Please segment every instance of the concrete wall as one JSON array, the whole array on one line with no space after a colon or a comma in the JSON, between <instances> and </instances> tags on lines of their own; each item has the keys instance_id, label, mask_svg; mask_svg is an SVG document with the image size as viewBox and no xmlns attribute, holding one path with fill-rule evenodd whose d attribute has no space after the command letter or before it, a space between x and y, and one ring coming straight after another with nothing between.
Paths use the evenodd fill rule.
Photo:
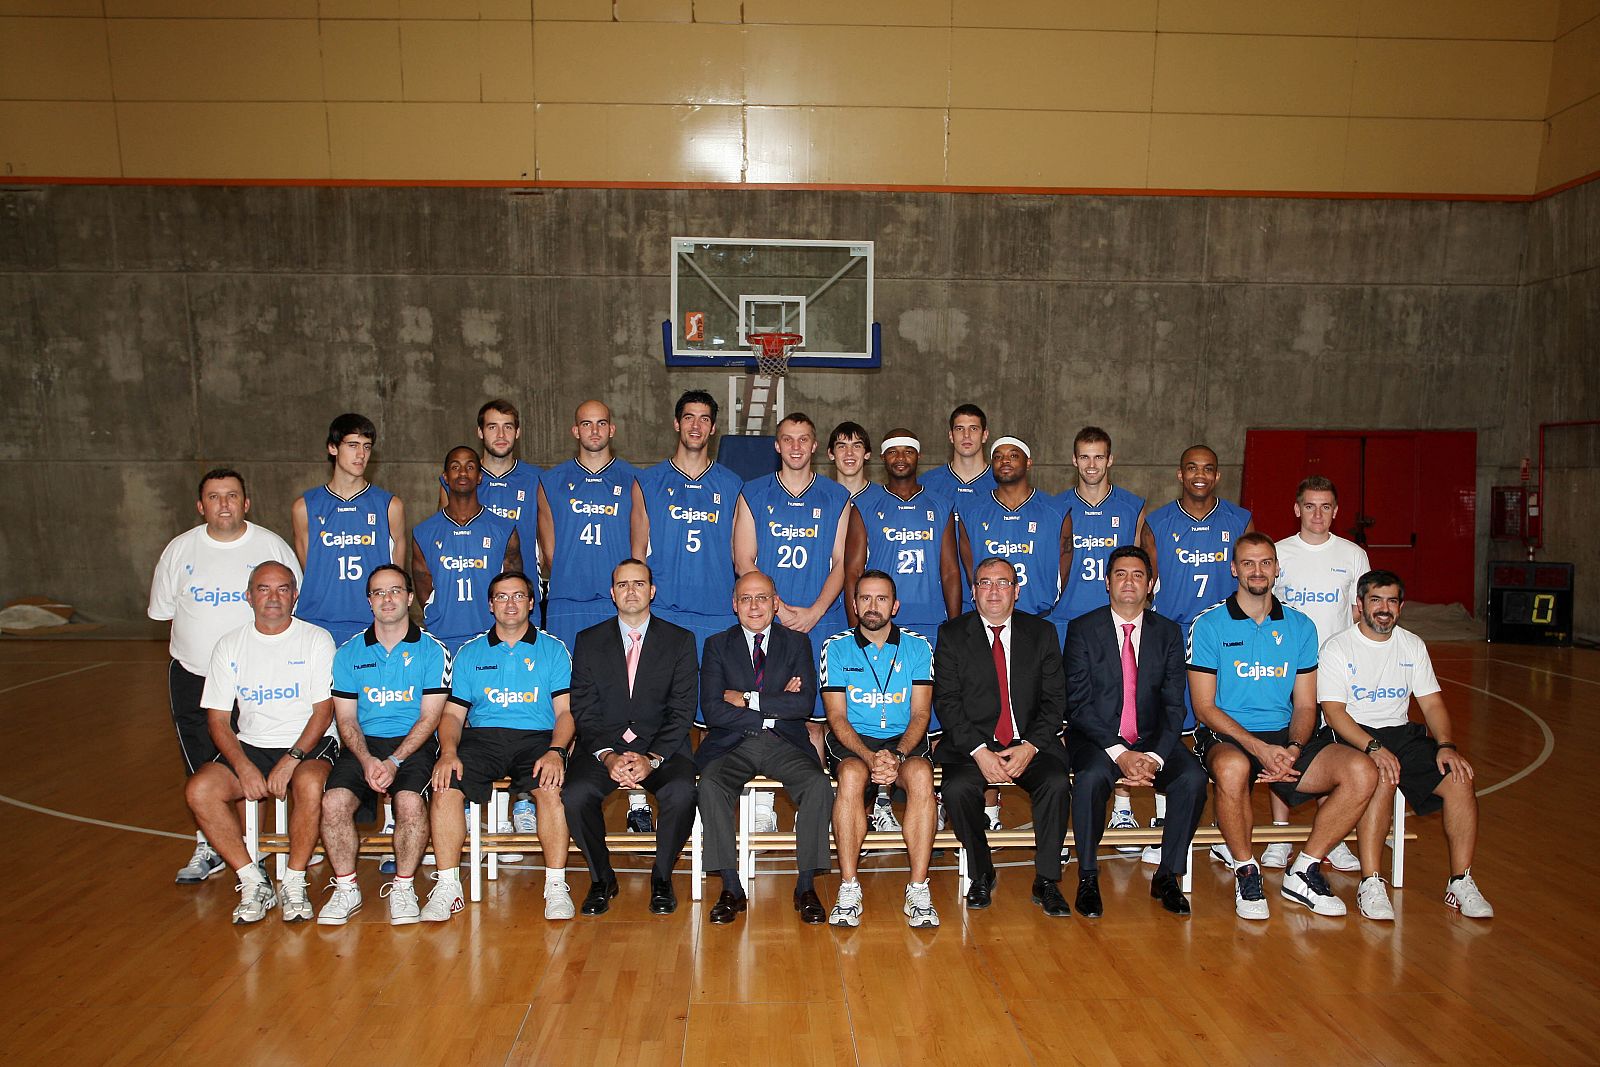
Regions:
<instances>
[{"instance_id":1,"label":"concrete wall","mask_svg":"<svg viewBox=\"0 0 1600 1067\"><path fill-rule=\"evenodd\" d=\"M881 372L814 372L792 377L789 401L827 427L849 416L879 435L896 422L911 425L939 458L948 409L968 399L986 407L996 428L1031 440L1043 488L1067 488L1071 435L1089 421L1114 434L1120 480L1148 496L1170 497L1179 450L1204 439L1221 452L1232 497L1246 427L1476 428L1483 488L1504 477L1529 450L1535 409L1557 418L1595 409L1594 359L1594 184L1538 204L757 191L242 188L57 186L0 191L0 384L11 410L0 431L0 596L47 592L105 616L137 616L153 561L166 540L192 522L193 479L208 465L234 463L248 474L256 519L286 534L293 494L323 480L322 441L329 418L347 409L369 413L381 427L375 480L403 495L413 522L433 509L433 479L447 446L472 438L472 417L483 398L506 394L524 407L524 455L543 465L570 455L570 411L584 397L605 397L615 406L622 454L649 463L669 452L671 399L690 386L726 393L726 373L664 369L658 327L667 312L667 237L678 232L876 239L886 354ZM1575 241L1591 266L1576 274Z\"/></svg>"}]
</instances>

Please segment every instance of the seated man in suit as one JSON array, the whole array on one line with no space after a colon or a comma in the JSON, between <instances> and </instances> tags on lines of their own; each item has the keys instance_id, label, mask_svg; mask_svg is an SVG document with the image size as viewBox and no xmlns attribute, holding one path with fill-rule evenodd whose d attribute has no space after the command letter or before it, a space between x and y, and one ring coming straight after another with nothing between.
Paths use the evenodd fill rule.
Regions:
<instances>
[{"instance_id":1,"label":"seated man in suit","mask_svg":"<svg viewBox=\"0 0 1600 1067\"><path fill-rule=\"evenodd\" d=\"M807 924L822 924L827 916L813 885L816 872L829 869L831 789L807 730L818 690L809 638L773 622L778 603L772 580L759 571L748 571L735 582L733 605L739 624L706 640L701 671L701 709L708 731L695 756L701 774L698 805L703 824L705 865L722 877L723 889L709 916L713 924L730 924L748 904L737 867L734 816L738 795L750 779L762 775L780 780L797 809L796 825L798 878L793 902Z\"/></svg>"},{"instance_id":2,"label":"seated man in suit","mask_svg":"<svg viewBox=\"0 0 1600 1067\"><path fill-rule=\"evenodd\" d=\"M1031 896L1052 917L1072 914L1058 887L1070 799L1066 750L1061 741L1066 700L1064 675L1054 627L1044 619L1015 609L1018 591L1016 567L1002 557L988 557L974 569L974 611L943 624L939 629L934 675L934 710L944 729L936 760L944 766L942 792L952 828L968 852L971 886L965 901L970 909L990 906L995 879L983 809L984 784L1017 784L1030 794L1035 833L1036 873Z\"/></svg>"},{"instance_id":3,"label":"seated man in suit","mask_svg":"<svg viewBox=\"0 0 1600 1067\"><path fill-rule=\"evenodd\" d=\"M677 903L671 881L672 871L692 828L695 810L695 775L687 733L696 709L698 677L693 633L650 614L656 590L650 568L641 560L626 559L612 571L611 593L618 616L579 632L575 640L571 701L579 742L562 792L570 832L588 860L592 884L580 908L584 915L602 915L619 889L606 844L602 804L616 788L643 789L654 795L660 808L649 908L655 914L671 914Z\"/></svg>"},{"instance_id":4,"label":"seated man in suit","mask_svg":"<svg viewBox=\"0 0 1600 1067\"><path fill-rule=\"evenodd\" d=\"M1180 887L1192 839L1204 808L1207 779L1204 769L1181 742L1186 674L1184 635L1175 623L1147 608L1152 581L1149 557L1142 548L1129 545L1112 550L1106 568L1110 604L1074 618L1067 628L1063 657L1066 672L1070 762L1073 770L1072 809L1074 836L1079 848L1080 876L1076 902L1079 913L1094 918L1103 912L1097 873L1097 852L1114 786L1153 786L1168 798L1158 867L1150 891L1170 913L1188 915L1191 908Z\"/></svg>"}]
</instances>

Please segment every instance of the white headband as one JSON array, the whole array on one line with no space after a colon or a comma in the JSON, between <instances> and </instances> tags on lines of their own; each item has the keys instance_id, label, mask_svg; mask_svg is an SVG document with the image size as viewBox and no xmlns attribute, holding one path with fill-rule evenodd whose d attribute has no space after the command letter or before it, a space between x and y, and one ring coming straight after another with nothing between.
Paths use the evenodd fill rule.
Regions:
<instances>
[{"instance_id":1,"label":"white headband","mask_svg":"<svg viewBox=\"0 0 1600 1067\"><path fill-rule=\"evenodd\" d=\"M880 455L894 447L909 447L920 453L921 449L920 441L910 436L896 436L880 442Z\"/></svg>"},{"instance_id":2,"label":"white headband","mask_svg":"<svg viewBox=\"0 0 1600 1067\"><path fill-rule=\"evenodd\" d=\"M999 447L1006 445L1014 446L1023 452L1025 456L1031 460L1031 450L1027 444L1020 439L1010 436L1004 436L993 442L990 447L990 458L992 459L995 452Z\"/></svg>"}]
</instances>

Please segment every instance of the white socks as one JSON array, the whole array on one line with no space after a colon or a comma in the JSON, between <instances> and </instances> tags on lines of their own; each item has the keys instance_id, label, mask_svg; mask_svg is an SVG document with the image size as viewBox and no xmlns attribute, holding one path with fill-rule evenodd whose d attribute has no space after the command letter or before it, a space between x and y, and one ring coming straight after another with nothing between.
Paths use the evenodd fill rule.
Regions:
<instances>
[{"instance_id":1,"label":"white socks","mask_svg":"<svg viewBox=\"0 0 1600 1067\"><path fill-rule=\"evenodd\" d=\"M547 868L545 872L545 896L558 889L566 890L565 868Z\"/></svg>"},{"instance_id":2,"label":"white socks","mask_svg":"<svg viewBox=\"0 0 1600 1067\"><path fill-rule=\"evenodd\" d=\"M1121 813L1131 813L1131 797L1126 795L1114 795L1113 802L1113 811Z\"/></svg>"},{"instance_id":3,"label":"white socks","mask_svg":"<svg viewBox=\"0 0 1600 1067\"><path fill-rule=\"evenodd\" d=\"M629 806L630 810L635 810L649 807L644 790L634 790L629 792Z\"/></svg>"},{"instance_id":4,"label":"white socks","mask_svg":"<svg viewBox=\"0 0 1600 1067\"><path fill-rule=\"evenodd\" d=\"M1164 820L1167 808L1167 799L1164 793L1157 792L1155 795L1155 816Z\"/></svg>"}]
</instances>

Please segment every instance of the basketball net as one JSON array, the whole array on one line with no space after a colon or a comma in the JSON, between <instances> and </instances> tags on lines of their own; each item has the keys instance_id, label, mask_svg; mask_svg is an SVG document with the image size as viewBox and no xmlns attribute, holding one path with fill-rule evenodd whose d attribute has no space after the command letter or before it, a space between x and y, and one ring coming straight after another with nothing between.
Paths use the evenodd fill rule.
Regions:
<instances>
[{"instance_id":1,"label":"basketball net","mask_svg":"<svg viewBox=\"0 0 1600 1067\"><path fill-rule=\"evenodd\" d=\"M801 334L787 332L746 333L746 340L756 359L755 374L761 377L776 378L787 375L791 353L804 341Z\"/></svg>"}]
</instances>

